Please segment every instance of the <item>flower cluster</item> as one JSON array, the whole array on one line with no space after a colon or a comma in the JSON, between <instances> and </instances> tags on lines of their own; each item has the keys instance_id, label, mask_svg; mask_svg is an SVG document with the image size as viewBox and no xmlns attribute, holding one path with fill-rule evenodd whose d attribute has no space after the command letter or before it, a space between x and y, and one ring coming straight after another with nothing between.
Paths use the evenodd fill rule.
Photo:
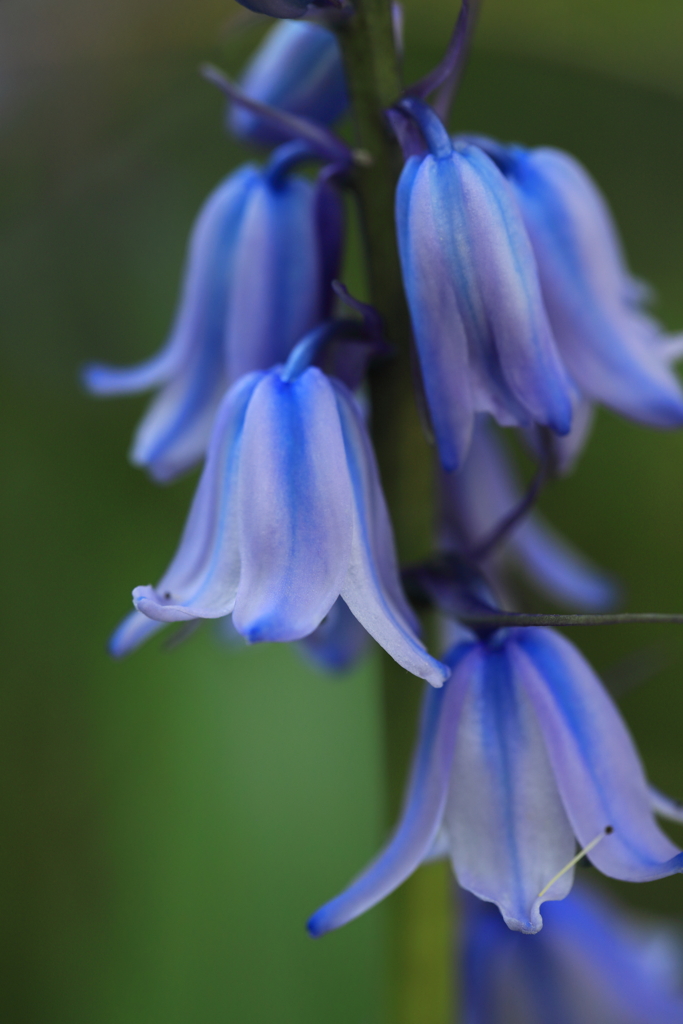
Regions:
<instances>
[{"instance_id":1,"label":"flower cluster","mask_svg":"<svg viewBox=\"0 0 683 1024\"><path fill-rule=\"evenodd\" d=\"M159 354L130 370L93 365L85 369L86 386L99 395L156 392L135 436L130 459L162 482L204 463L179 548L157 584L135 587L133 610L111 638L112 654L127 654L168 623L231 618L231 628L251 643L300 641L321 664L337 669L355 662L371 637L405 670L427 681L417 747L402 816L390 841L367 870L309 921L310 934L318 936L355 918L395 889L425 860L447 854L460 887L479 899L468 902L467 974L471 1021L493 1021L499 956L545 971L545 960L610 930L583 896L550 915L551 933L545 946L511 945L502 923L478 901L496 905L510 930L534 934L542 928L541 904L566 898L581 855L610 878L641 882L683 871L683 854L659 828L654 813L680 818L678 807L650 788L627 726L598 678L573 644L551 628L485 621L515 607L511 568L561 606L589 613L610 609L620 596L615 580L579 553L531 508L543 483L571 471L587 441L596 404L659 430L683 427L683 392L672 367L682 341L666 334L647 309L647 289L630 274L607 203L583 167L566 153L547 148L529 149L474 135L452 137L426 96L459 73L468 3L443 68L398 100L389 115L405 157L395 192L395 234L414 347L418 397L433 435L439 464L434 557L401 573L369 425L384 366L399 358L376 310L352 298L339 282L346 215L341 193L373 155L351 150L331 130L350 102L334 21L354 16L341 5L326 23L323 3L312 20L283 21L272 28L237 88L221 78L231 99L225 123L240 139L273 149L263 165L249 164L231 173L208 197L191 232L180 300L169 338ZM430 605L451 621L444 655L435 658L424 645L416 605ZM527 494L518 485L499 428L512 428L537 466ZM312 6L293 0L258 0L244 5L281 18L300 18ZM680 1003L642 993L658 1020L682 1020ZM601 952L608 972L631 955L617 944ZM524 1019L570 1020L547 1010Z\"/></svg>"}]
</instances>

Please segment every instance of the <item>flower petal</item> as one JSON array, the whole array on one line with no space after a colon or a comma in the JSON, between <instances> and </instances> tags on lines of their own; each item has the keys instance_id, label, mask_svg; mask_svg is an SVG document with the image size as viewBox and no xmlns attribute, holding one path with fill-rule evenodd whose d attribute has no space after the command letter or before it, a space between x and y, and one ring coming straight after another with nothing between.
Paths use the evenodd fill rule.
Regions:
<instances>
[{"instance_id":1,"label":"flower petal","mask_svg":"<svg viewBox=\"0 0 683 1024\"><path fill-rule=\"evenodd\" d=\"M377 904L406 880L421 863L430 850L439 830L446 798L455 732L460 708L460 692L448 683L441 689L425 688L418 741L403 812L395 833L385 848L361 875L341 894L318 910L309 921L307 926L311 936L318 937L347 923ZM479 652L470 645L463 645L454 657L454 662L478 660Z\"/></svg>"},{"instance_id":2,"label":"flower petal","mask_svg":"<svg viewBox=\"0 0 683 1024\"><path fill-rule=\"evenodd\" d=\"M581 165L566 153L546 148L529 151L514 150L510 174L537 258L544 298L562 359L575 382L587 397L606 404L622 414L656 427L675 427L683 425L683 393L659 343L663 334L656 323L638 309L639 289L627 271L612 219L598 188Z\"/></svg>"},{"instance_id":3,"label":"flower petal","mask_svg":"<svg viewBox=\"0 0 683 1024\"><path fill-rule=\"evenodd\" d=\"M148 361L130 368L121 368L92 364L84 370L84 383L94 393L108 396L142 392L167 383L173 376L192 365L198 348L213 350L215 359L219 358L225 311L225 280L231 259L231 252L249 191L260 174L253 165L245 165L227 178L212 192L203 205L195 221L190 238L180 300L172 331L164 348Z\"/></svg>"},{"instance_id":4,"label":"flower petal","mask_svg":"<svg viewBox=\"0 0 683 1024\"><path fill-rule=\"evenodd\" d=\"M403 277L420 364L423 382L441 460L447 470L460 466L469 445L473 425L474 399L470 377L467 339L458 301L459 270L444 254L441 239L445 226L453 221L455 207L452 195L457 183L449 183L456 173L449 160L443 169L442 162L428 157L410 157L403 168L396 195L396 222Z\"/></svg>"},{"instance_id":5,"label":"flower petal","mask_svg":"<svg viewBox=\"0 0 683 1024\"><path fill-rule=\"evenodd\" d=\"M461 180L471 247L471 257L477 267L481 300L504 380L511 392L533 421L550 427L560 434L565 434L570 430L572 413L569 384L547 318L539 284L536 261L511 188L492 160L477 146L465 146L461 152ZM483 337L484 329L482 324L478 329Z\"/></svg>"},{"instance_id":6,"label":"flower petal","mask_svg":"<svg viewBox=\"0 0 683 1024\"><path fill-rule=\"evenodd\" d=\"M241 225L235 256L234 270L229 284L224 341L228 381L232 383L245 373L270 367L285 361L294 345L321 320L328 299L329 283L323 289L322 274L323 262L319 232L317 190L308 180L295 176L286 176L274 186L265 175L251 192Z\"/></svg>"},{"instance_id":7,"label":"flower petal","mask_svg":"<svg viewBox=\"0 0 683 1024\"><path fill-rule=\"evenodd\" d=\"M352 550L348 572L341 588L341 595L355 616L380 645L405 669L439 687L451 672L448 668L429 655L417 635L415 617L403 593L399 578L391 524L382 491L373 451L361 415L353 398L340 382L334 383L354 497Z\"/></svg>"},{"instance_id":8,"label":"flower petal","mask_svg":"<svg viewBox=\"0 0 683 1024\"><path fill-rule=\"evenodd\" d=\"M613 830L589 854L590 860L606 875L628 881L646 881L683 871L683 854L661 831L653 818L650 793L635 746L615 705L590 667L575 647L551 629L533 628L515 631L515 641L510 648L517 672L538 716L563 803L579 843L584 846L603 833L609 825Z\"/></svg>"},{"instance_id":9,"label":"flower petal","mask_svg":"<svg viewBox=\"0 0 683 1024\"><path fill-rule=\"evenodd\" d=\"M532 934L542 928L539 894L551 879L571 860L575 850L574 836L563 807L534 710L519 679L507 642L502 637L497 647L494 640L482 649L476 667L464 662L455 670L449 686L461 689L463 705L459 721L444 821L449 835L453 865L459 884L480 898L497 904L509 928ZM563 899L572 886L573 875L569 870L544 894L544 900Z\"/></svg>"},{"instance_id":10,"label":"flower petal","mask_svg":"<svg viewBox=\"0 0 683 1024\"><path fill-rule=\"evenodd\" d=\"M341 116L349 103L339 45L333 32L313 22L290 22L278 23L269 31L247 67L240 83L243 92L251 98L325 125L331 125ZM237 137L267 145L288 141L275 127L240 105L232 105L229 117L229 127Z\"/></svg>"},{"instance_id":11,"label":"flower petal","mask_svg":"<svg viewBox=\"0 0 683 1024\"><path fill-rule=\"evenodd\" d=\"M250 641L286 641L304 638L318 626L337 598L349 566L352 530L352 492L334 391L324 374L313 366L292 381L283 381L277 372L266 376L253 394L246 417L241 448L238 496L239 543L241 558L241 573L233 617L234 626Z\"/></svg>"},{"instance_id":12,"label":"flower petal","mask_svg":"<svg viewBox=\"0 0 683 1024\"><path fill-rule=\"evenodd\" d=\"M663 793L654 787L649 786L650 800L650 805L654 813L659 816L678 823L683 824L683 804L679 801L672 798Z\"/></svg>"},{"instance_id":13,"label":"flower petal","mask_svg":"<svg viewBox=\"0 0 683 1024\"><path fill-rule=\"evenodd\" d=\"M176 556L157 587L144 586L132 591L136 608L151 618L161 621L179 621L195 618L217 618L232 612L240 573L240 562L237 537L236 489L243 426L247 408L254 391L264 374L255 373L240 380L226 395L218 412L204 468Z\"/></svg>"},{"instance_id":14,"label":"flower petal","mask_svg":"<svg viewBox=\"0 0 683 1024\"><path fill-rule=\"evenodd\" d=\"M153 620L136 610L132 612L121 622L112 635L108 644L108 651L114 658L121 658L131 653L159 631L164 628L165 623Z\"/></svg>"}]
</instances>

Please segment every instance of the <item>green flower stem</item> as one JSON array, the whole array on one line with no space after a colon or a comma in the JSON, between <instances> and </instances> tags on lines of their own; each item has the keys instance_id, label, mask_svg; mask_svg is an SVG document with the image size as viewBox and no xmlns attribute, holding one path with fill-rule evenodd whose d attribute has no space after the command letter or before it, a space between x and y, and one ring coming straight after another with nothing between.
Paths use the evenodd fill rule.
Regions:
<instances>
[{"instance_id":1,"label":"green flower stem","mask_svg":"<svg viewBox=\"0 0 683 1024\"><path fill-rule=\"evenodd\" d=\"M382 316L388 339L396 347L397 357L377 366L371 377L373 439L394 528L400 561L404 563L424 559L432 549L433 501L432 456L419 421L412 384L410 357L410 323L402 286L394 223L394 196L402 161L401 153L385 121L384 112L402 92L399 65L394 47L389 0L355 0L353 16L338 28L350 90L357 144L370 158L356 168L354 180L364 244L370 299ZM451 900L447 865L441 863L422 868L388 901L390 935L387 1024L447 1024L451 1019ZM416 731L421 683L385 655L381 659L389 822L391 828L398 814Z\"/></svg>"}]
</instances>

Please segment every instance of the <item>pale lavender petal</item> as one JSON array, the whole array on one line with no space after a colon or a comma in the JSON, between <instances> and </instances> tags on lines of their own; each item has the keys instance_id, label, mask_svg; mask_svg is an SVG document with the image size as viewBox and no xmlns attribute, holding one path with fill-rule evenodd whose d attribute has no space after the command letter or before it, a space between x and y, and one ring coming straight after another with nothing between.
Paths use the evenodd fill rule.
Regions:
<instances>
[{"instance_id":1,"label":"pale lavender petal","mask_svg":"<svg viewBox=\"0 0 683 1024\"><path fill-rule=\"evenodd\" d=\"M149 586L137 587L133 593L136 608L151 618L161 621L179 621L195 618L216 618L229 614L233 609L240 571L240 560L238 548L236 494L242 432L246 411L254 390L265 375L255 373L242 379L228 392L219 410L210 443L206 462L177 553L169 568L156 588Z\"/></svg>"},{"instance_id":2,"label":"pale lavender petal","mask_svg":"<svg viewBox=\"0 0 683 1024\"><path fill-rule=\"evenodd\" d=\"M438 160L428 157L410 157L403 169L396 194L396 223L403 278L420 362L422 378L442 463L450 471L460 465L468 449L472 432L475 400L470 379L470 364L467 339L458 300L459 279L455 275L456 269L444 257L439 241L446 225L454 220L457 198L450 195L457 183L450 190L435 179L439 173ZM444 176L446 186L454 173L449 167Z\"/></svg>"},{"instance_id":3,"label":"pale lavender petal","mask_svg":"<svg viewBox=\"0 0 683 1024\"><path fill-rule=\"evenodd\" d=\"M541 515L530 515L515 531L510 542L510 547L528 579L542 592L562 606L589 611L602 611L613 607L619 597L619 590L614 580L584 556L547 523Z\"/></svg>"},{"instance_id":4,"label":"pale lavender petal","mask_svg":"<svg viewBox=\"0 0 683 1024\"><path fill-rule=\"evenodd\" d=\"M283 381L278 373L268 374L253 393L245 421L241 447L237 511L241 570L233 617L234 626L250 641L287 641L303 638L317 627L337 598L349 568L353 523L353 499L335 393L330 383L320 370L313 366L292 381Z\"/></svg>"},{"instance_id":5,"label":"pale lavender petal","mask_svg":"<svg viewBox=\"0 0 683 1024\"><path fill-rule=\"evenodd\" d=\"M380 483L373 451L360 413L350 393L338 382L334 382L354 496L353 515L353 536L350 564L340 592L352 612L374 639L405 669L439 687L451 672L448 668L429 655L416 633L414 615L403 594L399 578L391 525Z\"/></svg>"},{"instance_id":6,"label":"pale lavender petal","mask_svg":"<svg viewBox=\"0 0 683 1024\"><path fill-rule=\"evenodd\" d=\"M537 258L544 298L560 353L572 378L587 397L608 405L624 415L657 427L677 427L683 425L683 392L660 347L661 329L636 306L637 289L626 269L613 222L599 190L581 165L567 154L550 148L528 151L514 150L509 172Z\"/></svg>"},{"instance_id":7,"label":"pale lavender petal","mask_svg":"<svg viewBox=\"0 0 683 1024\"><path fill-rule=\"evenodd\" d=\"M220 360L220 348L225 312L226 279L231 261L231 252L249 190L260 174L254 166L246 165L225 179L208 197L197 216L190 238L180 300L174 324L168 340L162 351L144 363L128 368L108 367L97 363L85 368L84 381L89 389L98 395L118 395L140 392L163 385L179 372L188 370L195 360L198 348L214 349L214 361Z\"/></svg>"},{"instance_id":8,"label":"pale lavender petal","mask_svg":"<svg viewBox=\"0 0 683 1024\"><path fill-rule=\"evenodd\" d=\"M668 796L654 787L649 786L650 800L650 805L654 813L661 817L678 823L683 824L683 803Z\"/></svg>"},{"instance_id":9,"label":"pale lavender petal","mask_svg":"<svg viewBox=\"0 0 683 1024\"><path fill-rule=\"evenodd\" d=\"M482 305L488 324L479 328L482 337L489 333L494 343L503 378L511 392L533 421L549 426L561 434L568 433L571 423L570 386L548 322L539 284L536 261L510 185L489 157L476 146L467 146L462 151L460 169L466 216L470 231L471 258L479 269L479 285Z\"/></svg>"},{"instance_id":10,"label":"pale lavender petal","mask_svg":"<svg viewBox=\"0 0 683 1024\"><path fill-rule=\"evenodd\" d=\"M447 683L442 689L427 688L424 697L418 742L404 807L397 829L386 847L361 875L341 894L318 910L308 922L308 930L316 938L347 923L377 904L406 880L418 867L430 850L440 828L448 787L454 740L461 703L461 690ZM480 656L478 649L465 644L454 657L454 662L475 663Z\"/></svg>"},{"instance_id":11,"label":"pale lavender petal","mask_svg":"<svg viewBox=\"0 0 683 1024\"><path fill-rule=\"evenodd\" d=\"M646 881L683 871L683 855L658 827L652 813L650 792L635 746L615 705L586 661L570 642L550 629L533 628L515 631L515 642L510 646L517 673L536 711L565 809L581 847L613 828L589 854L590 860L606 875L628 881Z\"/></svg>"},{"instance_id":12,"label":"pale lavender petal","mask_svg":"<svg viewBox=\"0 0 683 1024\"><path fill-rule=\"evenodd\" d=\"M531 934L542 928L539 893L570 860L575 852L574 836L561 801L536 716L519 678L504 638L495 647L494 641L481 648L476 666L464 661L455 669L449 687L458 687L463 695L444 822L448 832L453 865L459 884L480 898L497 904L509 928ZM573 875L569 870L543 895L543 900L563 899L572 886Z\"/></svg>"},{"instance_id":13,"label":"pale lavender petal","mask_svg":"<svg viewBox=\"0 0 683 1024\"><path fill-rule=\"evenodd\" d=\"M108 651L113 657L118 658L124 657L135 650L164 627L165 623L153 620L136 610L132 612L121 622L112 635L108 644Z\"/></svg>"},{"instance_id":14,"label":"pale lavender petal","mask_svg":"<svg viewBox=\"0 0 683 1024\"><path fill-rule=\"evenodd\" d=\"M284 362L295 344L322 319L324 308L329 299L329 283L323 288L321 241L319 233L317 191L311 182L297 176L286 176L275 188L265 177L251 192L241 225L229 290L224 342L228 381L233 382L246 373Z\"/></svg>"},{"instance_id":15,"label":"pale lavender petal","mask_svg":"<svg viewBox=\"0 0 683 1024\"><path fill-rule=\"evenodd\" d=\"M218 407L226 391L226 381L221 359L216 357L217 352L197 351L191 372L178 374L153 400L137 428L130 454L131 463L147 468L151 476L159 483L169 482L198 463L204 457Z\"/></svg>"}]
</instances>

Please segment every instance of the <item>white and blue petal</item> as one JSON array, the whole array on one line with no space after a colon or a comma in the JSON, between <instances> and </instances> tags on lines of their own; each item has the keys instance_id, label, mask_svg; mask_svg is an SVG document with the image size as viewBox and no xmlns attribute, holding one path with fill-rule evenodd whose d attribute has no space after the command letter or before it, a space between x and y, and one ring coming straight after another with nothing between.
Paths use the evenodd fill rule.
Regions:
<instances>
[{"instance_id":1,"label":"white and blue petal","mask_svg":"<svg viewBox=\"0 0 683 1024\"><path fill-rule=\"evenodd\" d=\"M245 420L242 439L236 509L241 567L233 617L235 628L251 642L297 640L311 633L328 613L339 595L351 559L353 495L333 386L319 369L312 367L293 380L284 380L276 373L266 375L254 391Z\"/></svg>"},{"instance_id":2,"label":"white and blue petal","mask_svg":"<svg viewBox=\"0 0 683 1024\"><path fill-rule=\"evenodd\" d=\"M249 64L240 82L243 92L250 98L324 125L331 125L343 114L349 103L339 45L333 32L314 22L285 21L275 25L267 34ZM229 117L229 127L240 138L270 146L287 140L273 125L254 113L238 105L232 105Z\"/></svg>"},{"instance_id":3,"label":"white and blue petal","mask_svg":"<svg viewBox=\"0 0 683 1024\"><path fill-rule=\"evenodd\" d=\"M236 244L249 196L260 175L254 167L247 165L228 177L208 198L199 214L191 235L180 301L173 328L167 344L157 356L139 366L123 369L94 365L85 369L85 381L90 390L101 395L119 395L157 388L161 389L138 427L131 454L133 463L147 467L158 480L168 480L189 468L203 456L210 434L213 417L226 385L223 349L223 340L226 311L226 283L232 271Z\"/></svg>"},{"instance_id":4,"label":"white and blue petal","mask_svg":"<svg viewBox=\"0 0 683 1024\"><path fill-rule=\"evenodd\" d=\"M416 619L402 591L394 547L392 528L381 487L373 450L361 414L353 397L339 381L334 384L354 498L352 510L353 522L350 564L340 594L352 612L368 632L396 661L410 672L439 687L449 675L449 669L428 654L418 637Z\"/></svg>"},{"instance_id":5,"label":"white and blue petal","mask_svg":"<svg viewBox=\"0 0 683 1024\"><path fill-rule=\"evenodd\" d=\"M604 836L588 855L593 864L606 875L628 881L647 881L683 871L683 854L660 830L654 819L649 788L633 741L616 707L590 666L571 643L553 630L535 628L515 631L515 641L509 645L516 672L533 706L540 725L563 804L576 836L582 848L598 837Z\"/></svg>"},{"instance_id":6,"label":"white and blue petal","mask_svg":"<svg viewBox=\"0 0 683 1024\"><path fill-rule=\"evenodd\" d=\"M509 173L536 254L544 299L560 353L569 373L585 396L607 405L626 416L658 428L683 426L683 393L662 348L663 335L657 323L641 311L642 289L627 272L616 230L603 197L583 167L565 152L547 148L525 151L515 147L510 150Z\"/></svg>"},{"instance_id":7,"label":"white and blue petal","mask_svg":"<svg viewBox=\"0 0 683 1024\"><path fill-rule=\"evenodd\" d=\"M572 886L572 872L564 873L541 898L540 894L550 880L571 860L575 850L574 835L563 806L542 735L530 701L521 682L504 633L481 648L476 666L464 660L455 670L448 686L462 690L462 708L457 727L449 790L444 818L454 870L460 885L481 899L497 904L509 928L533 934L543 926L539 910L541 901L563 899Z\"/></svg>"},{"instance_id":8,"label":"white and blue petal","mask_svg":"<svg viewBox=\"0 0 683 1024\"><path fill-rule=\"evenodd\" d=\"M137 609L151 618L162 622L179 621L195 618L219 618L232 612L240 576L240 561L236 510L238 473L240 462L240 445L247 408L252 395L265 374L255 373L240 380L226 395L218 412L204 468L176 556L157 587L147 586L137 587L133 592L134 603Z\"/></svg>"},{"instance_id":9,"label":"white and blue petal","mask_svg":"<svg viewBox=\"0 0 683 1024\"><path fill-rule=\"evenodd\" d=\"M459 689L447 682L442 689L427 688L424 697L417 747L403 811L395 833L378 857L344 892L318 910L308 922L308 930L315 938L350 922L378 903L405 881L428 855L439 832L448 789L455 731L460 710L461 696ZM471 645L463 645L453 659L454 664L476 662L481 656L479 651Z\"/></svg>"},{"instance_id":10,"label":"white and blue petal","mask_svg":"<svg viewBox=\"0 0 683 1024\"><path fill-rule=\"evenodd\" d=\"M108 643L108 651L113 657L118 658L124 657L134 651L154 635L164 628L165 623L150 618L135 609L124 619L115 630Z\"/></svg>"},{"instance_id":11,"label":"white and blue petal","mask_svg":"<svg viewBox=\"0 0 683 1024\"><path fill-rule=\"evenodd\" d=\"M259 369L266 369L285 360L296 343L323 318L330 284L323 281L323 254L320 233L318 191L312 183L298 176L282 175L273 183L266 172L251 193L244 214L235 250L234 269L229 281L224 336L224 351L227 377L230 384L244 374Z\"/></svg>"}]
</instances>

